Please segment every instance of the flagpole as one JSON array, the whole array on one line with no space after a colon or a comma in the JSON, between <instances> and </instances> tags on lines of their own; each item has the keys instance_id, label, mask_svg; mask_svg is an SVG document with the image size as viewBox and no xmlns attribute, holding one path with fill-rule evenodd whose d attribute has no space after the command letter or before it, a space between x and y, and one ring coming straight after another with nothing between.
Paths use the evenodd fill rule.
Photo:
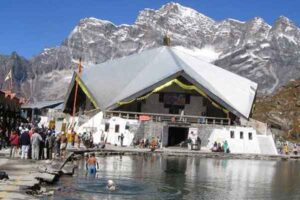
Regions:
<instances>
[{"instance_id":1,"label":"flagpole","mask_svg":"<svg viewBox=\"0 0 300 200\"><path fill-rule=\"evenodd\" d=\"M75 87L74 100L73 104L72 117L72 123L71 127L74 128L75 119L76 109L77 100L78 90L78 81L76 81L76 78L78 75L79 79L82 71L81 58L79 60L78 69L78 73L76 73L75 80Z\"/></svg>"},{"instance_id":2,"label":"flagpole","mask_svg":"<svg viewBox=\"0 0 300 200\"><path fill-rule=\"evenodd\" d=\"M12 92L13 85L12 74L12 70L11 68L10 75L10 91Z\"/></svg>"}]
</instances>

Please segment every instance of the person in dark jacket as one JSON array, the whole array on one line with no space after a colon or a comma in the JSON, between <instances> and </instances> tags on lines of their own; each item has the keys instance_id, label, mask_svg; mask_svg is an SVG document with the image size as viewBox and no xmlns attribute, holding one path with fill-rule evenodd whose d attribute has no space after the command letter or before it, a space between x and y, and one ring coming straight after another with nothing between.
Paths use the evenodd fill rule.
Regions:
<instances>
[{"instance_id":1,"label":"person in dark jacket","mask_svg":"<svg viewBox=\"0 0 300 200\"><path fill-rule=\"evenodd\" d=\"M0 151L4 146L4 131L0 125Z\"/></svg>"},{"instance_id":2,"label":"person in dark jacket","mask_svg":"<svg viewBox=\"0 0 300 200\"><path fill-rule=\"evenodd\" d=\"M42 138L42 142L40 143L39 150L39 160L44 160L45 158L45 153L44 149L46 146L46 135L44 131L45 130L41 130L40 129L39 134Z\"/></svg>"},{"instance_id":3,"label":"person in dark jacket","mask_svg":"<svg viewBox=\"0 0 300 200\"><path fill-rule=\"evenodd\" d=\"M30 143L30 137L28 131L23 131L20 137L21 153L22 151L21 155L21 159L26 159L28 158L28 154Z\"/></svg>"},{"instance_id":4,"label":"person in dark jacket","mask_svg":"<svg viewBox=\"0 0 300 200\"><path fill-rule=\"evenodd\" d=\"M55 141L55 134L53 134L50 132L48 132L48 134L46 138L46 151L47 159L52 159L52 155Z\"/></svg>"},{"instance_id":5,"label":"person in dark jacket","mask_svg":"<svg viewBox=\"0 0 300 200\"><path fill-rule=\"evenodd\" d=\"M199 136L197 136L197 140L195 141L197 141L198 149L201 150L201 140Z\"/></svg>"}]
</instances>

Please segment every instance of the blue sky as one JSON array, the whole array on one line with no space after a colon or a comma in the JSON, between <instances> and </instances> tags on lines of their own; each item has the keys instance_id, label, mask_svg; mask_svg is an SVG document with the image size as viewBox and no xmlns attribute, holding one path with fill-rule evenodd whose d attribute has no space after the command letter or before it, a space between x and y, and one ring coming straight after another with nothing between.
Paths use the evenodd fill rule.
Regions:
<instances>
[{"instance_id":1,"label":"blue sky","mask_svg":"<svg viewBox=\"0 0 300 200\"><path fill-rule=\"evenodd\" d=\"M28 58L40 53L43 48L51 47L59 45L68 35L81 18L92 17L109 20L116 24L124 24L122 23L132 24L135 20L139 11L145 8L150 8L157 9L169 1L161 0L86 0L0 0L0 54L9 54L14 51ZM221 20L227 18L232 18L245 21L257 16L264 18L271 26L280 15L286 16L292 20L299 26L300 22L300 1L296 0L181 0L179 1L173 0L185 6L191 7L208 16L216 20Z\"/></svg>"}]
</instances>

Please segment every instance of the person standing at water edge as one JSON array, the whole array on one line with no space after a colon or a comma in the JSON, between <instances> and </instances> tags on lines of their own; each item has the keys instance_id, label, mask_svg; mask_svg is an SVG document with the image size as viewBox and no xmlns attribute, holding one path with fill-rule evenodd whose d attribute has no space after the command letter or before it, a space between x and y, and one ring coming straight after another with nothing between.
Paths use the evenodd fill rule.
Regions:
<instances>
[{"instance_id":1,"label":"person standing at water edge","mask_svg":"<svg viewBox=\"0 0 300 200\"><path fill-rule=\"evenodd\" d=\"M120 137L121 141L121 148L123 146L124 134L122 133Z\"/></svg>"},{"instance_id":2,"label":"person standing at water edge","mask_svg":"<svg viewBox=\"0 0 300 200\"><path fill-rule=\"evenodd\" d=\"M34 130L34 134L33 134L31 139L32 147L32 159L37 160L39 159L40 144L44 141L43 140L40 134L36 133L38 132Z\"/></svg>"},{"instance_id":3,"label":"person standing at water edge","mask_svg":"<svg viewBox=\"0 0 300 200\"><path fill-rule=\"evenodd\" d=\"M3 147L4 148L5 139L5 135L4 131L0 125L0 151Z\"/></svg>"},{"instance_id":4,"label":"person standing at water edge","mask_svg":"<svg viewBox=\"0 0 300 200\"><path fill-rule=\"evenodd\" d=\"M199 150L201 150L201 140L199 136L197 136L197 141L196 139Z\"/></svg>"},{"instance_id":5,"label":"person standing at water edge","mask_svg":"<svg viewBox=\"0 0 300 200\"><path fill-rule=\"evenodd\" d=\"M224 154L225 153L229 153L227 152L228 148L228 143L226 139L223 145Z\"/></svg>"},{"instance_id":6,"label":"person standing at water edge","mask_svg":"<svg viewBox=\"0 0 300 200\"><path fill-rule=\"evenodd\" d=\"M294 144L293 147L293 151L294 155L297 155L298 153L298 148L296 144Z\"/></svg>"},{"instance_id":7,"label":"person standing at water edge","mask_svg":"<svg viewBox=\"0 0 300 200\"><path fill-rule=\"evenodd\" d=\"M289 149L287 144L285 142L283 149L284 154L288 155L289 153Z\"/></svg>"},{"instance_id":8,"label":"person standing at water edge","mask_svg":"<svg viewBox=\"0 0 300 200\"><path fill-rule=\"evenodd\" d=\"M48 131L48 134L46 138L46 143L47 151L46 156L47 154L47 159L52 159L52 155L55 141L55 133L50 133L52 132Z\"/></svg>"},{"instance_id":9,"label":"person standing at water edge","mask_svg":"<svg viewBox=\"0 0 300 200\"><path fill-rule=\"evenodd\" d=\"M45 152L44 150L46 146L45 144L46 140L46 134L42 128L39 132L39 134L41 137L42 138L42 142L40 142L39 148L40 146L39 153L39 158L40 160L44 160L45 158Z\"/></svg>"},{"instance_id":10,"label":"person standing at water edge","mask_svg":"<svg viewBox=\"0 0 300 200\"><path fill-rule=\"evenodd\" d=\"M11 149L10 153L10 157L13 157L11 158L15 157L16 152L17 154L19 143L19 137L17 132L16 131L12 131L10 138Z\"/></svg>"},{"instance_id":11,"label":"person standing at water edge","mask_svg":"<svg viewBox=\"0 0 300 200\"><path fill-rule=\"evenodd\" d=\"M89 174L93 174L96 173L96 164L98 169L99 169L99 166L97 160L95 156L95 153L92 153L88 159L87 162L87 167Z\"/></svg>"},{"instance_id":12,"label":"person standing at water edge","mask_svg":"<svg viewBox=\"0 0 300 200\"><path fill-rule=\"evenodd\" d=\"M28 158L28 154L30 143L30 137L28 131L29 130L24 130L21 134L20 138L21 152L22 152L21 155L21 159L26 159Z\"/></svg>"},{"instance_id":13,"label":"person standing at water edge","mask_svg":"<svg viewBox=\"0 0 300 200\"><path fill-rule=\"evenodd\" d=\"M74 146L74 144L75 134L73 130L72 131L67 133L67 149L73 148Z\"/></svg>"},{"instance_id":14,"label":"person standing at water edge","mask_svg":"<svg viewBox=\"0 0 300 200\"><path fill-rule=\"evenodd\" d=\"M61 138L60 134L62 133L58 133L57 136L53 136L55 137L55 142L54 140L55 144L54 142L55 153L55 156L60 156L60 148L61 140L60 136Z\"/></svg>"},{"instance_id":15,"label":"person standing at water edge","mask_svg":"<svg viewBox=\"0 0 300 200\"><path fill-rule=\"evenodd\" d=\"M65 155L65 153L67 145L67 138L65 133L63 131L60 137L61 141L60 146L60 151L61 149L60 153L63 158Z\"/></svg>"}]
</instances>

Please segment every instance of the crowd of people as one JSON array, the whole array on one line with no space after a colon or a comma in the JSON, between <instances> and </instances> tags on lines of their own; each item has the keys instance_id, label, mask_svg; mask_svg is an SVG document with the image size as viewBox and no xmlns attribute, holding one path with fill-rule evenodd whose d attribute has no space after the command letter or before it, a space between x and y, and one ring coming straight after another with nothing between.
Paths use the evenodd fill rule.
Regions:
<instances>
[{"instance_id":1,"label":"crowd of people","mask_svg":"<svg viewBox=\"0 0 300 200\"><path fill-rule=\"evenodd\" d=\"M211 149L212 152L219 152L230 153L230 151L227 140L226 139L223 143L223 145L219 142L215 141L212 148Z\"/></svg>"},{"instance_id":2,"label":"crowd of people","mask_svg":"<svg viewBox=\"0 0 300 200\"><path fill-rule=\"evenodd\" d=\"M10 130L6 130L2 127L0 127L0 150L4 148L10 148L10 157L12 158L21 156L21 159L31 159L36 160L51 159L55 157L64 157L66 153L66 149L76 148L80 148L82 142L82 138L75 131L63 132L57 132L52 128L44 128L46 127L38 128L31 125L23 125L15 129Z\"/></svg>"},{"instance_id":3,"label":"crowd of people","mask_svg":"<svg viewBox=\"0 0 300 200\"><path fill-rule=\"evenodd\" d=\"M134 138L132 142L134 148L138 147L141 148L150 148L151 150L155 149L160 148L161 142L159 137L151 137L150 139L148 138L138 139L140 138Z\"/></svg>"},{"instance_id":4,"label":"crowd of people","mask_svg":"<svg viewBox=\"0 0 300 200\"><path fill-rule=\"evenodd\" d=\"M283 154L287 155L291 154L298 155L298 152L300 152L300 145L296 144L291 144L290 146L286 143L282 144L284 145L280 145L280 147L278 149L279 154Z\"/></svg>"}]
</instances>

